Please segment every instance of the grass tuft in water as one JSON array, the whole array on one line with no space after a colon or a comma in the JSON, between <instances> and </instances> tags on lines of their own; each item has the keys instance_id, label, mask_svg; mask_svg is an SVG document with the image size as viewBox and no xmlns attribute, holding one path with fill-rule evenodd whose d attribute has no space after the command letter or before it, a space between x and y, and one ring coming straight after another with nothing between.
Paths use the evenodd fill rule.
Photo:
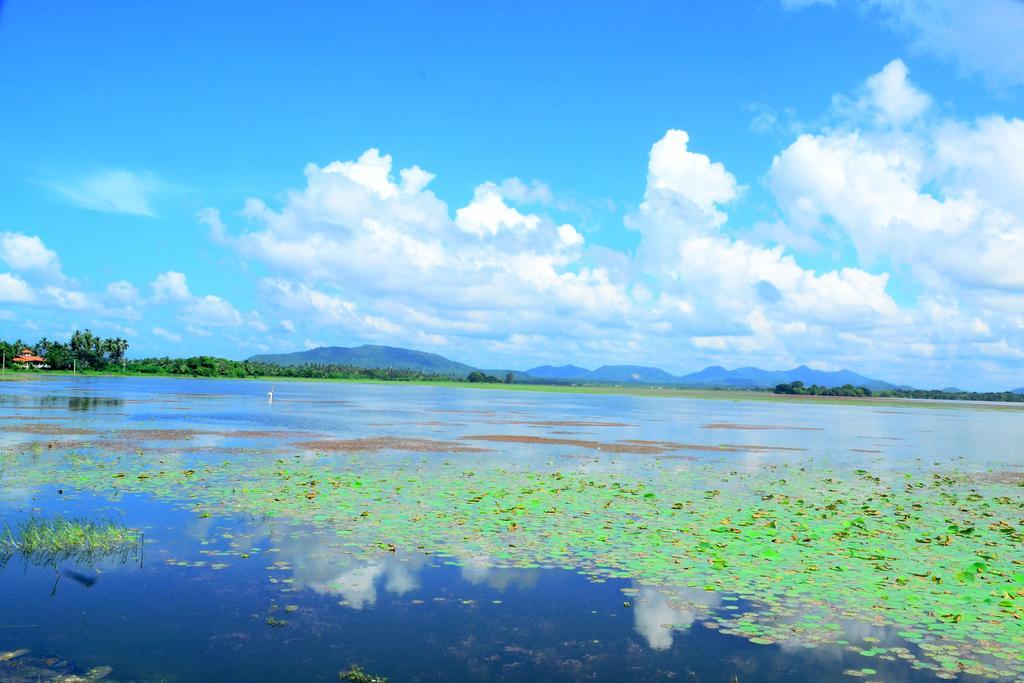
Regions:
<instances>
[{"instance_id":1,"label":"grass tuft in water","mask_svg":"<svg viewBox=\"0 0 1024 683\"><path fill-rule=\"evenodd\" d=\"M70 519L58 516L47 519L33 517L18 524L15 529L6 524L0 535L0 568L16 555L22 557L27 563L44 566L56 566L59 562L71 561L92 566L104 560L113 559L124 563L140 554L142 543L141 531L108 521L94 521L83 519Z\"/></svg>"},{"instance_id":2,"label":"grass tuft in water","mask_svg":"<svg viewBox=\"0 0 1024 683\"><path fill-rule=\"evenodd\" d=\"M347 670L339 673L340 680L347 681L354 683L387 683L388 679L382 676L366 673L360 666L354 665Z\"/></svg>"}]
</instances>

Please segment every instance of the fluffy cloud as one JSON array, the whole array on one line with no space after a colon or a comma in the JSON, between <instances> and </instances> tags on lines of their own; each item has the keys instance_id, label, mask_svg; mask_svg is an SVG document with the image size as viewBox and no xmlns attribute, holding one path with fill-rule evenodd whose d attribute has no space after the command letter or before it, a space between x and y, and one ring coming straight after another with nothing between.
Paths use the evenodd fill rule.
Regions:
<instances>
[{"instance_id":1,"label":"fluffy cloud","mask_svg":"<svg viewBox=\"0 0 1024 683\"><path fill-rule=\"evenodd\" d=\"M1024 211L1017 193L1009 190L1024 173L1024 148L1024 121L988 117L972 124L950 120L920 120L912 130L864 129L841 126L818 134L804 134L774 159L767 180L793 225L814 233L829 224L837 225L859 254L867 262L891 262L913 268L923 280L946 279L961 287L1024 290ZM917 92L906 80L905 67L893 68L894 62L868 81L869 86L881 77L890 89L905 93L882 107L890 121L918 119L925 111L920 102L908 104L906 92Z\"/></svg>"},{"instance_id":2,"label":"fluffy cloud","mask_svg":"<svg viewBox=\"0 0 1024 683\"><path fill-rule=\"evenodd\" d=\"M851 268L819 273L801 267L793 255L724 234L728 204L742 195L743 188L722 164L691 148L687 132L673 129L652 146L643 201L626 223L642 236L636 257L588 246L584 235L573 226L525 211L513 201L553 204L549 187L513 181L480 184L468 205L452 210L428 189L432 175L416 167L393 172L391 157L371 149L356 160L305 167L306 188L289 192L283 205L275 210L259 199L247 200L242 214L257 227L233 233L213 208L200 214L214 239L263 264L274 274L261 280L261 300L277 309L276 317L344 331L347 338L436 346L462 343L475 350L482 347L516 362L554 346L596 358L625 357L655 361L684 339L700 354L767 353L788 361L796 339L826 338L831 328L855 330L884 321L897 322L903 314L887 292L888 276ZM215 317L237 325L238 311Z\"/></svg>"},{"instance_id":3,"label":"fluffy cloud","mask_svg":"<svg viewBox=\"0 0 1024 683\"><path fill-rule=\"evenodd\" d=\"M50 307L79 311L97 308L91 296L72 287L73 283L62 274L58 255L47 247L38 236L14 232L2 232L0 236L0 259L18 273L0 273L0 302L31 304L37 307Z\"/></svg>"},{"instance_id":4,"label":"fluffy cloud","mask_svg":"<svg viewBox=\"0 0 1024 683\"><path fill-rule=\"evenodd\" d=\"M1024 123L995 116L967 123L938 117L930 96L911 82L906 65L897 59L867 79L853 95L836 95L828 128L800 135L772 161L765 180L780 209L770 224L732 225L731 206L744 198L745 188L724 166L693 146L685 130L670 130L651 146L643 199L624 221L640 238L634 253L592 246L580 229L526 209L523 204L556 205L550 187L516 180L481 183L466 206L451 209L429 189L433 175L416 166L396 171L389 156L371 148L356 160L306 166L304 187L288 192L277 208L252 198L242 208L248 227L230 228L212 208L200 215L216 240L269 271L261 280L261 298L287 326L341 330L346 338L466 350L491 352L493 364L548 360L658 362L681 354L684 368L706 361L782 365L817 361L871 371L884 358L907 373L923 356L937 363L920 371L925 375L953 357L982 367L986 359L1005 358L1024 341L1024 306L1016 295L1024 285L1020 196L1011 190L1024 179ZM815 253L854 253L841 267L811 268L792 246ZM890 291L897 271L919 294L898 303ZM760 238L768 232L778 238L769 246ZM559 359L548 357L552 347L563 350ZM220 317L237 323L238 311Z\"/></svg>"},{"instance_id":5,"label":"fluffy cloud","mask_svg":"<svg viewBox=\"0 0 1024 683\"><path fill-rule=\"evenodd\" d=\"M134 284L125 280L112 281L100 292L83 291L71 280L62 274L59 256L47 247L38 236L3 231L0 235L0 260L17 272L0 273L0 303L31 305L33 310L62 328L68 325L66 312L87 312L92 316L87 323L95 329L134 336L134 329L125 327L118 320L141 320L152 306L167 305L188 330L199 336L210 336L210 329L218 329L237 344L244 341L239 333L243 331L267 331L258 312L241 313L229 302L215 295L195 296L191 293L185 275L176 271L161 272L150 284L153 296L145 299ZM152 327L153 335L167 341L181 342L182 336L163 327ZM28 329L33 324L22 316L15 316L21 327Z\"/></svg>"},{"instance_id":6,"label":"fluffy cloud","mask_svg":"<svg viewBox=\"0 0 1024 683\"><path fill-rule=\"evenodd\" d=\"M393 173L391 157L370 149L357 160L306 167L306 188L289 193L285 204L276 211L257 198L247 201L243 213L259 227L234 235L212 209L201 214L216 239L233 247L247 258L259 260L276 273L262 282L264 297L291 315L304 311L313 321L395 341L415 341L428 338L442 344L449 334L503 338L527 329L565 330L566 315L585 326L622 317L629 305L625 285L614 280L606 269L582 264L585 236L573 226L520 210L506 196L538 201L547 198L540 186L513 182L481 184L468 204L453 212L428 189L432 175L415 166Z\"/></svg>"},{"instance_id":7,"label":"fluffy cloud","mask_svg":"<svg viewBox=\"0 0 1024 683\"><path fill-rule=\"evenodd\" d=\"M186 276L182 273L174 271L169 271L159 274L151 284L155 301L187 301L191 299L191 294L187 285Z\"/></svg>"},{"instance_id":8,"label":"fluffy cloud","mask_svg":"<svg viewBox=\"0 0 1024 683\"><path fill-rule=\"evenodd\" d=\"M889 63L878 73L868 78L865 84L866 96L863 101L874 110L876 120L880 123L897 125L913 120L925 112L931 106L931 98L908 81L908 69L902 61L897 59Z\"/></svg>"},{"instance_id":9,"label":"fluffy cloud","mask_svg":"<svg viewBox=\"0 0 1024 683\"><path fill-rule=\"evenodd\" d=\"M431 191L432 174L416 166L396 170L391 157L372 148L355 160L306 166L304 183L273 205L254 197L227 223L215 208L199 213L213 240L240 255L258 279L260 310L245 312L216 294L194 294L184 273L172 270L156 275L145 298L130 281L111 282L102 293L82 291L60 273L60 260L37 236L0 232L0 258L10 271L0 274L0 302L82 311L109 318L165 317L146 321L154 337L177 343L183 335L168 319L193 336L221 337L239 347L254 345L243 337L272 328L310 340L363 341L441 348L455 357L496 367L553 361L658 363L678 371L709 363L781 366L806 362L843 366L913 382L946 375L955 359L963 376L999 383L1024 349L1024 226L1024 120L994 116L968 121L947 117L911 79L906 64L896 59L848 95L833 98L828 126L797 135L769 164L762 184L776 203L753 226L738 220L737 204L750 208L745 186L683 130L670 130L650 148L644 194L623 220L637 241L630 251L594 245L582 229L544 214L545 208L573 215L545 184L514 179L480 183L465 206L450 207Z\"/></svg>"},{"instance_id":10,"label":"fluffy cloud","mask_svg":"<svg viewBox=\"0 0 1024 683\"><path fill-rule=\"evenodd\" d=\"M130 305L139 303L142 299L138 290L134 285L124 280L120 280L111 283L107 285L106 290L107 297L112 301L119 304Z\"/></svg>"},{"instance_id":11,"label":"fluffy cloud","mask_svg":"<svg viewBox=\"0 0 1024 683\"><path fill-rule=\"evenodd\" d=\"M979 75L992 86L1024 85L1024 48L1019 37L1024 34L1024 4L1017 0L973 0L969 3L958 0L872 0L856 3L848 0L847 4L882 18L884 25L907 36L916 50L955 62L964 73ZM799 10L814 5L838 5L837 0L779 0L786 9Z\"/></svg>"},{"instance_id":12,"label":"fluffy cloud","mask_svg":"<svg viewBox=\"0 0 1024 683\"><path fill-rule=\"evenodd\" d=\"M36 299L35 292L25 281L16 275L11 273L0 273L0 302L9 303L33 303Z\"/></svg>"},{"instance_id":13,"label":"fluffy cloud","mask_svg":"<svg viewBox=\"0 0 1024 683\"><path fill-rule=\"evenodd\" d=\"M799 239L814 239L835 250L851 249L862 263L895 268L920 291L915 307L902 312L888 329L875 329L869 337L853 331L844 340L846 348L910 363L907 353L936 361L935 373L948 371L949 364L971 365L999 386L1006 371L996 369L1024 345L1024 269L1024 201L1015 189L1024 179L1024 121L992 115L969 122L935 115L924 103L931 101L909 81L905 67L895 61L867 81L865 93L873 93L868 85L885 82L892 91L912 94L913 105L888 107L903 114L868 118L860 116L861 107L841 108L836 124L819 132L801 135L775 158L766 179L785 217L788 230Z\"/></svg>"},{"instance_id":14,"label":"fluffy cloud","mask_svg":"<svg viewBox=\"0 0 1024 683\"><path fill-rule=\"evenodd\" d=\"M70 290L55 286L46 286L42 291L45 296L57 306L63 309L81 311L89 308L93 305L90 299L85 293L78 291Z\"/></svg>"},{"instance_id":15,"label":"fluffy cloud","mask_svg":"<svg viewBox=\"0 0 1024 683\"><path fill-rule=\"evenodd\" d=\"M200 326L225 327L235 327L243 324L243 316L235 307L225 300L215 295L206 295L199 297L195 297L182 307L181 312L182 319Z\"/></svg>"},{"instance_id":16,"label":"fluffy cloud","mask_svg":"<svg viewBox=\"0 0 1024 683\"><path fill-rule=\"evenodd\" d=\"M683 130L670 130L652 147L649 160L647 189L648 197L654 193L669 192L676 197L690 202L712 214L716 205L728 202L736 197L738 188L735 178L721 163L713 162L706 155L688 151L689 135ZM724 216L716 214L718 222L724 221Z\"/></svg>"},{"instance_id":17,"label":"fluffy cloud","mask_svg":"<svg viewBox=\"0 0 1024 683\"><path fill-rule=\"evenodd\" d=\"M42 240L37 236L31 236L18 232L1 232L0 237L0 259L15 271L34 271L56 275L60 274L60 264L57 254L46 247Z\"/></svg>"},{"instance_id":18,"label":"fluffy cloud","mask_svg":"<svg viewBox=\"0 0 1024 683\"><path fill-rule=\"evenodd\" d=\"M467 206L457 210L455 222L458 227L465 232L479 236L495 236L502 230L526 234L536 229L540 221L538 216L523 214L505 203L497 186L492 183L487 183L475 189L473 201Z\"/></svg>"},{"instance_id":19,"label":"fluffy cloud","mask_svg":"<svg viewBox=\"0 0 1024 683\"><path fill-rule=\"evenodd\" d=\"M168 271L158 275L150 284L153 293L152 304L169 304L177 307L177 317L194 336L211 336L210 328L217 328L232 333L241 328L259 331L268 330L258 312L254 311L244 315L228 301L214 294L193 295L189 287L185 274L175 271ZM122 294L131 294L126 289Z\"/></svg>"},{"instance_id":20,"label":"fluffy cloud","mask_svg":"<svg viewBox=\"0 0 1024 683\"><path fill-rule=\"evenodd\" d=\"M782 247L769 248L726 236L722 230L727 220L723 205L735 199L740 190L734 177L718 163L688 149L688 137L684 131L670 131L651 149L646 195L637 212L627 218L627 224L643 234L638 260L645 273L658 275L663 294L685 300L684 313L664 330L669 333L690 332L698 349L726 352L766 350L779 344L779 335L805 335L812 324L851 328L875 325L899 315L898 307L886 291L888 276L851 268L819 274L801 267ZM655 310L658 320L671 320L663 306Z\"/></svg>"},{"instance_id":21,"label":"fluffy cloud","mask_svg":"<svg viewBox=\"0 0 1024 683\"><path fill-rule=\"evenodd\" d=\"M341 327L354 332L362 334L377 332L387 335L394 335L401 332L402 328L386 319L380 317L360 315L354 303L318 290L304 283L295 283L284 279L268 278L262 282L261 290L265 298L276 303L281 309L293 311L319 320L321 324ZM282 320L281 326L290 331L294 331L294 324L289 320Z\"/></svg>"}]
</instances>

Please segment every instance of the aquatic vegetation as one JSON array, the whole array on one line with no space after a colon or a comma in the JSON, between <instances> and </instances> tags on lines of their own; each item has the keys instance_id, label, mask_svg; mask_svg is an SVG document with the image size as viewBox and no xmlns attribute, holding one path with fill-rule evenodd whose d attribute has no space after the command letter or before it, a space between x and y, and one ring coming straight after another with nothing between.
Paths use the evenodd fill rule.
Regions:
<instances>
[{"instance_id":1,"label":"aquatic vegetation","mask_svg":"<svg viewBox=\"0 0 1024 683\"><path fill-rule=\"evenodd\" d=\"M68 561L88 565L94 565L104 560L111 559L124 563L141 552L142 538L140 531L107 521L93 521L81 519L67 519L59 516L48 519L33 517L21 522L14 529L7 525L0 534L0 568L16 555L28 563L44 566L55 566L62 562Z\"/></svg>"},{"instance_id":2,"label":"aquatic vegetation","mask_svg":"<svg viewBox=\"0 0 1024 683\"><path fill-rule=\"evenodd\" d=\"M382 676L366 673L360 666L354 665L347 670L339 673L340 680L347 681L354 683L387 683L388 679Z\"/></svg>"},{"instance_id":3,"label":"aquatic vegetation","mask_svg":"<svg viewBox=\"0 0 1024 683\"><path fill-rule=\"evenodd\" d=\"M77 669L64 659L52 657L44 658L32 657L28 648L5 652L0 652L0 679L6 683L38 683L48 681L60 683L90 683L106 679L114 671L111 666L96 666L84 672Z\"/></svg>"},{"instance_id":4,"label":"aquatic vegetation","mask_svg":"<svg viewBox=\"0 0 1024 683\"><path fill-rule=\"evenodd\" d=\"M495 568L567 567L599 580L622 577L662 589L671 608L694 613L698 622L759 644L842 645L845 623L861 623L896 634L909 645L904 654L887 647L852 645L865 657L899 657L944 676L966 671L987 676L1020 676L1024 670L1024 490L1016 478L923 467L914 471L827 469L808 456L799 464L771 464L743 472L724 462L637 459L627 471L576 462L571 468L517 466L480 457L472 467L460 459L389 459L355 454L342 457L234 458L184 465L154 457L82 456L64 461L60 477L71 487L112 494L142 493L187 506L198 515L254 514L329 530L352 557L370 559L394 552L418 552L450 558L484 558ZM11 472L12 484L30 485L53 481L55 453ZM701 593L737 598L751 609L733 611L696 598Z\"/></svg>"}]
</instances>

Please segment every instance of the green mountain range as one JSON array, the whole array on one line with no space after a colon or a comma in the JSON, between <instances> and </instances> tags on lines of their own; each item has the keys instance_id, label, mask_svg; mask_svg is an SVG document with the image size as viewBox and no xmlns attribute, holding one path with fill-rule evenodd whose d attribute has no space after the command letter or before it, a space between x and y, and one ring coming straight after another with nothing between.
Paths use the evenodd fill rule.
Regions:
<instances>
[{"instance_id":1,"label":"green mountain range","mask_svg":"<svg viewBox=\"0 0 1024 683\"><path fill-rule=\"evenodd\" d=\"M288 366L309 364L332 365L343 365L362 368L389 368L420 371L425 373L456 377L464 377L477 368L445 358L436 354L403 348L375 345L365 345L354 347L321 347L298 352L282 354L262 354L251 357L249 361Z\"/></svg>"},{"instance_id":2,"label":"green mountain range","mask_svg":"<svg viewBox=\"0 0 1024 683\"><path fill-rule=\"evenodd\" d=\"M677 376L655 367L628 365L607 365L591 370L574 365L554 366L547 365L513 373L518 381L534 379L552 382L573 383L577 382L712 387L762 388L795 381L832 387L848 384L867 387L874 390L894 387L890 383L862 376L849 370L821 371L802 366L784 371L768 371L750 367L728 370L719 366L712 366L692 374ZM364 368L415 370L424 373L463 378L478 368L446 358L437 354L404 348L376 345L364 345L355 347L322 347L293 353L256 355L248 360L287 366L308 364L343 365ZM487 374L505 377L506 370L484 370Z\"/></svg>"}]
</instances>

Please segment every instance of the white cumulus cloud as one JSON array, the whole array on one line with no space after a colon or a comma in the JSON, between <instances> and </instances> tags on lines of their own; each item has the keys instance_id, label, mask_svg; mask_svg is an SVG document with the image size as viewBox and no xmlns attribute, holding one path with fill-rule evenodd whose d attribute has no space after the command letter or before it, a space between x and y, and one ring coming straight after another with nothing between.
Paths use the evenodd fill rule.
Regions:
<instances>
[{"instance_id":1,"label":"white cumulus cloud","mask_svg":"<svg viewBox=\"0 0 1024 683\"><path fill-rule=\"evenodd\" d=\"M0 259L15 271L36 271L56 275L60 274L60 263L57 254L46 247L42 240L37 236L16 232L1 232L0 237Z\"/></svg>"},{"instance_id":2,"label":"white cumulus cloud","mask_svg":"<svg viewBox=\"0 0 1024 683\"><path fill-rule=\"evenodd\" d=\"M36 297L35 293L28 283L16 275L11 273L0 273L0 302L9 303L31 303L35 301Z\"/></svg>"},{"instance_id":3,"label":"white cumulus cloud","mask_svg":"<svg viewBox=\"0 0 1024 683\"><path fill-rule=\"evenodd\" d=\"M151 284L154 296L157 301L171 300L172 301L187 301L192 297L188 287L186 277L183 273L175 271L168 271L158 275Z\"/></svg>"}]
</instances>

